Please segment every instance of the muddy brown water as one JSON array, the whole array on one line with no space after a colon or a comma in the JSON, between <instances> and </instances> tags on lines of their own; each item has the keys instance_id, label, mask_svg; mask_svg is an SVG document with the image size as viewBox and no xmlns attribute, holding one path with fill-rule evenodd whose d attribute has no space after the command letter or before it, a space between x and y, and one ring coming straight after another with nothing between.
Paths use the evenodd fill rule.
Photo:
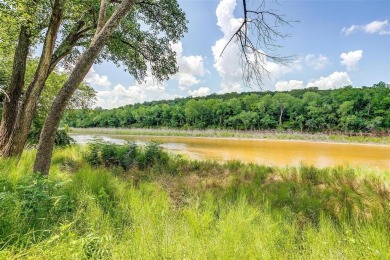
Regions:
<instances>
[{"instance_id":1,"label":"muddy brown water","mask_svg":"<svg viewBox=\"0 0 390 260\"><path fill-rule=\"evenodd\" d=\"M76 134L71 136L79 143L86 143L97 137L109 142L121 144L127 141L134 141L138 143L143 143L154 140L162 142L162 146L169 150L184 154L196 159L208 159L221 161L234 160L239 160L245 162L250 162L272 166L297 166L301 164L312 165L319 167L345 165L369 167L375 167L381 169L390 169L390 145L353 144L317 142L252 139L214 138L193 137L145 136L113 135L84 135Z\"/></svg>"}]
</instances>

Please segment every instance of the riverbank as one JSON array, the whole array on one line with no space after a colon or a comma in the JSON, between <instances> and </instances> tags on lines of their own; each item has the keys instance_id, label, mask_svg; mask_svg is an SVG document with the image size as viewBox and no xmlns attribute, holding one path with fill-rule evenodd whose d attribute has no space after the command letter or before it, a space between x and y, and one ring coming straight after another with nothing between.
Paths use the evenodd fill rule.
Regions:
<instances>
[{"instance_id":1,"label":"riverbank","mask_svg":"<svg viewBox=\"0 0 390 260\"><path fill-rule=\"evenodd\" d=\"M351 136L339 134L308 133L292 132L262 131L243 131L221 130L188 130L164 129L122 128L71 128L71 133L78 134L92 134L123 135L163 136L196 137L232 138L266 139L275 140L293 140L302 141L323 142L346 143L377 144L390 145L390 136L377 137L375 136Z\"/></svg>"},{"instance_id":2,"label":"riverbank","mask_svg":"<svg viewBox=\"0 0 390 260\"><path fill-rule=\"evenodd\" d=\"M80 146L55 150L49 179L30 175L33 165L34 151L26 151L19 162L11 160L0 160L0 259L26 258L63 259L105 258L118 259L140 258L147 259L165 258L174 259L251 259L255 258L272 259L361 259L386 259L390 257L390 210L388 202L390 198L390 176L388 171L343 167L320 169L305 166L285 168L268 167L234 161L223 164L207 161L189 161L176 156L170 156L152 146L146 149L126 147L132 152L110 145L91 150Z\"/></svg>"}]
</instances>

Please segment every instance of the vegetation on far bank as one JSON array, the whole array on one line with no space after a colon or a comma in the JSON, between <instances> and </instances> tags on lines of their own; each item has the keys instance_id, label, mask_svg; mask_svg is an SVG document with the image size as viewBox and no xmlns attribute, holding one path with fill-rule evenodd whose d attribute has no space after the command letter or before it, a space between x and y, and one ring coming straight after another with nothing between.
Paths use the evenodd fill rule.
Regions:
<instances>
[{"instance_id":1,"label":"vegetation on far bank","mask_svg":"<svg viewBox=\"0 0 390 260\"><path fill-rule=\"evenodd\" d=\"M304 166L296 168L274 168L232 161L222 165L211 161L189 161L177 156L168 155L155 142L143 148L131 143L121 146L104 143L95 143L87 147L74 147L56 150L52 162L51 173L47 178L31 174L34 151L26 151L19 162L9 159L0 161L0 258L63 258L67 259L140 258L200 259L211 258L249 258L284 259L288 258L323 259L386 259L390 257L390 186L389 172L358 168L332 168L320 169Z\"/></svg>"},{"instance_id":2,"label":"vegetation on far bank","mask_svg":"<svg viewBox=\"0 0 390 260\"><path fill-rule=\"evenodd\" d=\"M328 90L319 90L315 88L303 89L286 92L270 92L232 93L221 95L212 95L205 97L176 99L168 101L156 101L126 106L109 110L100 108L92 110L78 110L68 111L62 121L63 125L68 125L72 127L107 127L148 128L171 128L188 130L197 129L263 130L288 130L304 132L341 132L350 134L355 133L370 133L378 136L388 135L390 128L390 88L383 81L370 87L356 88L349 86L340 89Z\"/></svg>"},{"instance_id":3,"label":"vegetation on far bank","mask_svg":"<svg viewBox=\"0 0 390 260\"><path fill-rule=\"evenodd\" d=\"M347 135L339 132L330 134L322 133L308 133L293 131L282 131L270 130L266 131L256 130L253 131L213 129L203 130L188 130L161 128L157 129L153 128L67 128L70 134L105 135L123 135L146 136L166 136L189 137L201 137L224 138L241 138L281 140L295 140L308 141L331 142L354 143L381 144L390 144L390 135L386 135L380 137L372 135Z\"/></svg>"}]
</instances>

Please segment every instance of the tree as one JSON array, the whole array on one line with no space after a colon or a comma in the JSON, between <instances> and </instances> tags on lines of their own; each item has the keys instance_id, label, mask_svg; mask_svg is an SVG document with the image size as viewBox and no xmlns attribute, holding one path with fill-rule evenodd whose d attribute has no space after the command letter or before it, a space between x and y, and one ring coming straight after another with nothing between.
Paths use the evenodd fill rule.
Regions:
<instances>
[{"instance_id":1,"label":"tree","mask_svg":"<svg viewBox=\"0 0 390 260\"><path fill-rule=\"evenodd\" d=\"M340 122L339 124L341 129L345 131L347 131L349 126L350 126L354 124L356 120L356 116L352 113L354 106L354 101L344 101L340 106L337 112L340 116Z\"/></svg>"},{"instance_id":2,"label":"tree","mask_svg":"<svg viewBox=\"0 0 390 260\"><path fill-rule=\"evenodd\" d=\"M289 94L285 93L282 93L278 92L272 98L272 104L276 110L279 110L279 117L278 115L279 121L279 125L280 127L282 123L282 119L285 112L291 105L293 101L294 97Z\"/></svg>"},{"instance_id":3,"label":"tree","mask_svg":"<svg viewBox=\"0 0 390 260\"><path fill-rule=\"evenodd\" d=\"M124 55L131 55L133 61L128 64L130 72L137 78L142 79L147 67L146 62L149 62L152 73L159 81L167 78L177 71L175 55L171 48L170 42L175 42L181 38L186 29L184 14L177 4L175 0L148 1L136 2L133 0L122 0L117 6L109 18L106 19L108 3L106 0L102 0L99 13L98 24L96 31L89 46L81 55L75 65L68 79L63 86L54 100L51 108L41 133L36 159L34 165L34 172L39 172L43 174L48 174L54 145L55 133L59 125L62 114L72 95L85 76L100 53L107 43L110 37L121 32L123 28L132 30L136 37L134 41L125 43L133 48L133 52L121 53ZM148 32L142 32L140 21L150 27ZM124 23L126 17L132 20L132 24ZM131 24L132 28L128 28Z\"/></svg>"},{"instance_id":4,"label":"tree","mask_svg":"<svg viewBox=\"0 0 390 260\"><path fill-rule=\"evenodd\" d=\"M37 103L50 73L52 73L57 64L62 61L65 66L66 62L74 59L80 48L88 44L88 41L82 41L91 36L89 32L96 27L96 10L99 10L99 1L95 0L75 0L71 1L63 0L37 0L33 1L23 0L9 0L1 2L0 9L1 17L7 20L11 28L18 28L20 21L28 20L24 23L21 23L20 30L22 31L26 23L28 26L29 38L35 45L41 43L40 31L46 28L46 35L44 39L42 53L39 65L36 69L34 76L21 100L22 89L12 84L9 87L9 92L15 93L10 99L9 104L4 102L3 113L6 113L13 106L13 112L3 119L0 132L4 138L0 140L0 153L4 156L20 156L27 138L28 129L29 129L37 108ZM53 54L53 49L59 28L61 31L62 39ZM3 42L12 42L12 37L8 37L0 34ZM35 11L33 16L27 11L31 9ZM18 106L12 105L16 103L22 104ZM46 11L51 9L51 13ZM12 134L7 135L8 131ZM26 60L27 56L23 58Z\"/></svg>"},{"instance_id":5,"label":"tree","mask_svg":"<svg viewBox=\"0 0 390 260\"><path fill-rule=\"evenodd\" d=\"M13 132L13 128L16 118L14 115L15 111L17 111L19 101L24 84L24 80L26 67L26 63L31 42L32 29L30 25L32 16L35 12L35 8L28 6L24 6L26 9L26 16L28 16L27 21L22 20L20 28L20 32L18 38L14 56L10 83L9 84L6 91L7 93L7 98L3 101L2 120L0 126L0 148L2 148L7 142ZM5 15L2 15L4 20ZM16 11L18 10L16 7Z\"/></svg>"},{"instance_id":6,"label":"tree","mask_svg":"<svg viewBox=\"0 0 390 260\"><path fill-rule=\"evenodd\" d=\"M2 122L7 125L6 130L11 129L12 131L6 143L1 142L1 154L8 156L20 156L24 147L33 118L36 110L36 106L44 86L44 84L54 67L51 68L52 55L56 40L58 31L61 23L63 12L63 10L66 0L55 0L53 4L49 25L47 30L42 53L35 75L27 90L22 104L20 110L18 108L16 103L17 97L15 96L20 96L24 82L20 82L17 87L15 87L11 93L16 93L10 99L14 104L10 103L10 105L5 104L3 112L6 116L9 109L13 109L13 114L9 120L7 118L3 118ZM26 62L26 54L22 54L22 58L24 63ZM0 133L4 129L0 126ZM25 71L25 64L19 66L24 66L23 70Z\"/></svg>"},{"instance_id":7,"label":"tree","mask_svg":"<svg viewBox=\"0 0 390 260\"><path fill-rule=\"evenodd\" d=\"M42 66L38 66L34 79L30 84L22 100L18 99L21 95L21 89L16 90L19 95L17 102L15 94L14 102L22 105L14 109L19 113L13 113L2 122L11 129L13 125L12 134L4 138L6 147L0 145L2 156L20 156L27 138L27 134L35 113L38 100L44 87L44 83L57 64L61 62L63 66L69 68L79 56L82 50L88 48L98 24L97 19L100 7L99 0L75 0L71 1L63 0L52 1L42 0L38 1L47 5L44 10L52 10L50 18L39 20L32 20L32 24L37 23L43 28L47 28L45 43L41 57ZM142 32L137 29L141 26L133 23L134 16L126 16L121 25L109 38L106 45L97 60L107 59L119 64L123 64L139 81L146 75L147 67L143 59L173 63L166 59L166 55L161 55L161 44L169 44L166 38L160 38L161 42L156 41L157 37L149 32ZM148 1L143 1L135 4L145 6L143 15L138 20L157 20L159 14L150 8ZM61 39L53 53L52 45L55 34L50 29L62 22L60 29ZM112 14L119 1L107 1L106 10L108 15ZM184 19L183 13L176 13L178 20L170 20L169 24L175 25L181 30L180 22ZM159 6L167 7L161 10L170 10L171 1L160 1ZM5 7L14 5L14 0L8 0L3 2ZM58 5L62 5L63 19L59 19L61 14L57 10ZM51 58L49 67L46 66L50 56ZM39 43L39 38L33 42ZM170 63L168 68L172 67Z\"/></svg>"}]
</instances>

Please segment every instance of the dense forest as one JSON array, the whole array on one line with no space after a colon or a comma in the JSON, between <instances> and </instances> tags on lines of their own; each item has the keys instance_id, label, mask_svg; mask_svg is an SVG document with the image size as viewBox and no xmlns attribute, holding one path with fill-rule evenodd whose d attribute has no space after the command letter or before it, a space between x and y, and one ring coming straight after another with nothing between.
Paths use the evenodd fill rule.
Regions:
<instances>
[{"instance_id":1,"label":"dense forest","mask_svg":"<svg viewBox=\"0 0 390 260\"><path fill-rule=\"evenodd\" d=\"M294 90L287 92L269 92L230 93L222 95L213 94L206 97L193 98L191 97L166 101L156 101L124 106L110 110L99 108L93 110L81 109L68 111L61 124L73 127L132 127L155 128L159 127L189 129L201 129L212 128L219 129L252 130L286 129L312 132L347 131L361 132L388 131L390 127L390 88L383 81L370 87L354 88L350 86L332 90L320 90L316 88Z\"/></svg>"}]
</instances>

